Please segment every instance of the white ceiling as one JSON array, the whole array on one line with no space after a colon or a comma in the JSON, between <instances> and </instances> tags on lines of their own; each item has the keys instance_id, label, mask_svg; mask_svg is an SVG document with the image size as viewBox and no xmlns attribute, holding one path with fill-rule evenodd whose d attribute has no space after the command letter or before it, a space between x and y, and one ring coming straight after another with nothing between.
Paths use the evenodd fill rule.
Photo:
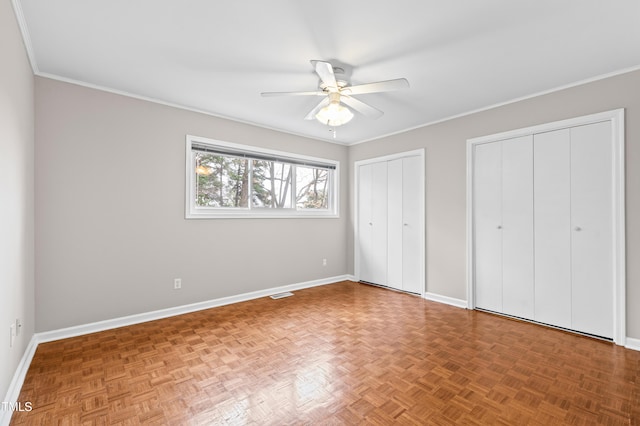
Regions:
<instances>
[{"instance_id":1,"label":"white ceiling","mask_svg":"<svg viewBox=\"0 0 640 426\"><path fill-rule=\"evenodd\" d=\"M35 73L163 102L303 136L334 141L328 127L302 118L319 102L317 97L260 97L262 91L315 91L318 81L309 60L335 61L352 70L351 83L356 84L406 77L412 87L401 91L361 95L357 98L385 112L384 116L374 121L358 114L350 123L338 128L336 142L350 144L374 139L470 112L580 82L640 67L640 1L636 0L347 0L310 1L306 0L14 0Z\"/></svg>"}]
</instances>

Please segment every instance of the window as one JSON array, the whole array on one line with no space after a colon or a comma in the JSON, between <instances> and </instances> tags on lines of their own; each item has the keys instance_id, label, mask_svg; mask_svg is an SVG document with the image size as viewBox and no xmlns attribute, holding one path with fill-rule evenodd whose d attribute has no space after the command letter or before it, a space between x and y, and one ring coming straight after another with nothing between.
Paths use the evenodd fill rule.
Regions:
<instances>
[{"instance_id":1,"label":"window","mask_svg":"<svg viewBox=\"0 0 640 426\"><path fill-rule=\"evenodd\" d=\"M338 162L329 160L223 142L187 135L187 159L186 218L279 217L337 217Z\"/></svg>"}]
</instances>

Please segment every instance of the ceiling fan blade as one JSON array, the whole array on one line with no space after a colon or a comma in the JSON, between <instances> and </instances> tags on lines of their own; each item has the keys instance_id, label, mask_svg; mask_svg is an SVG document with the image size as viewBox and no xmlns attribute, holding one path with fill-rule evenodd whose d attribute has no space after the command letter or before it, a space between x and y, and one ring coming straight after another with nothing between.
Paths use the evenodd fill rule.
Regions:
<instances>
[{"instance_id":1,"label":"ceiling fan blade","mask_svg":"<svg viewBox=\"0 0 640 426\"><path fill-rule=\"evenodd\" d=\"M373 107L355 98L348 96L344 95L340 97L340 98L343 103L369 118L376 119L380 118L384 113L376 108Z\"/></svg>"},{"instance_id":2,"label":"ceiling fan blade","mask_svg":"<svg viewBox=\"0 0 640 426\"><path fill-rule=\"evenodd\" d=\"M305 116L305 120L311 120L315 119L316 114L324 107L329 104L330 101L328 97L324 99L317 105Z\"/></svg>"},{"instance_id":3,"label":"ceiling fan blade","mask_svg":"<svg viewBox=\"0 0 640 426\"><path fill-rule=\"evenodd\" d=\"M286 96L326 96L326 93L319 91L302 91L298 92L261 92L261 96L265 97Z\"/></svg>"},{"instance_id":4,"label":"ceiling fan blade","mask_svg":"<svg viewBox=\"0 0 640 426\"><path fill-rule=\"evenodd\" d=\"M404 78L396 79L371 83L347 87L341 90L341 93L347 95L356 95L370 93L382 92L398 90L408 88L409 84L408 80Z\"/></svg>"},{"instance_id":5,"label":"ceiling fan blade","mask_svg":"<svg viewBox=\"0 0 640 426\"><path fill-rule=\"evenodd\" d=\"M316 72L320 78L323 83L328 87L336 88L338 87L332 65L328 62L312 60L311 62L314 67Z\"/></svg>"}]
</instances>

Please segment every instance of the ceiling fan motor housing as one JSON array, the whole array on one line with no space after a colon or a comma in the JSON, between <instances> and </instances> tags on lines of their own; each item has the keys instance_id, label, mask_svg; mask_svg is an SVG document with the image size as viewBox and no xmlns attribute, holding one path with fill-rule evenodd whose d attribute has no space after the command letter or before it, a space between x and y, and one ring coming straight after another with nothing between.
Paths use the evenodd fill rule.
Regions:
<instances>
[{"instance_id":1,"label":"ceiling fan motor housing","mask_svg":"<svg viewBox=\"0 0 640 426\"><path fill-rule=\"evenodd\" d=\"M332 67L335 77L337 85L335 89L339 90L345 87L349 84L347 73L345 72L344 68L338 67ZM320 80L319 83L319 88L323 91L330 92L332 88Z\"/></svg>"}]
</instances>

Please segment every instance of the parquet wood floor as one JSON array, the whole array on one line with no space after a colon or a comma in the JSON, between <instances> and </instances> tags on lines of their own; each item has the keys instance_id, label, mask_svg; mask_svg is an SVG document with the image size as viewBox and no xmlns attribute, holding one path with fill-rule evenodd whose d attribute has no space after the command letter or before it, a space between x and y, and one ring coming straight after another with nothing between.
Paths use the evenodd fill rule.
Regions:
<instances>
[{"instance_id":1,"label":"parquet wood floor","mask_svg":"<svg viewBox=\"0 0 640 426\"><path fill-rule=\"evenodd\" d=\"M455 308L397 292L350 282L343 282L294 292L295 296L278 300L266 298L39 345L20 395L20 402L32 401L34 410L14 413L11 425L185 425L394 424L473 425L640 424L640 353L605 342L486 313Z\"/></svg>"}]
</instances>

